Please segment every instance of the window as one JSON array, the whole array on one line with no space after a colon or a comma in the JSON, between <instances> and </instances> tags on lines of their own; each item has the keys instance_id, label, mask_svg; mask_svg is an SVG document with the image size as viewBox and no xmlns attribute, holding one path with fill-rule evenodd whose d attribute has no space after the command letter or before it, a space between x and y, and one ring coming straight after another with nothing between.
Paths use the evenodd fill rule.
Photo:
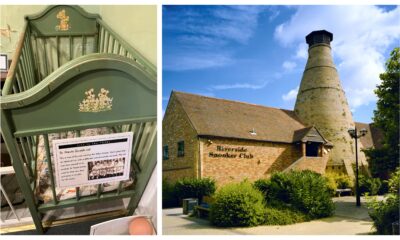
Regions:
<instances>
[{"instance_id":1,"label":"window","mask_svg":"<svg viewBox=\"0 0 400 240\"><path fill-rule=\"evenodd\" d=\"M178 149L177 156L179 157L183 157L184 155L184 141L180 141L179 143L178 141Z\"/></svg>"},{"instance_id":2,"label":"window","mask_svg":"<svg viewBox=\"0 0 400 240\"><path fill-rule=\"evenodd\" d=\"M164 146L163 147L163 160L168 160L169 158L169 154L168 145Z\"/></svg>"},{"instance_id":3,"label":"window","mask_svg":"<svg viewBox=\"0 0 400 240\"><path fill-rule=\"evenodd\" d=\"M320 143L312 142L307 142L306 147L306 156L311 157L319 157L319 148L321 144Z\"/></svg>"}]
</instances>

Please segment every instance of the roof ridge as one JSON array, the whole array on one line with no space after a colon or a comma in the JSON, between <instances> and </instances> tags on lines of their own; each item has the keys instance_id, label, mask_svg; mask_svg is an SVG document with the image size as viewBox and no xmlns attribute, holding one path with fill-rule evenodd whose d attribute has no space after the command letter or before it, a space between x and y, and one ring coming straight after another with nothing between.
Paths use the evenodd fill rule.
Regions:
<instances>
[{"instance_id":1,"label":"roof ridge","mask_svg":"<svg viewBox=\"0 0 400 240\"><path fill-rule=\"evenodd\" d=\"M212 99L220 101L237 103L254 106L267 108L272 109L280 110L285 111L289 111L294 112L294 110L285 109L274 107L267 106L258 104L251 103L235 100L231 100L220 98L207 96L191 93L184 92L180 91L176 91L174 90L171 92L175 93L189 95L195 96Z\"/></svg>"}]
</instances>

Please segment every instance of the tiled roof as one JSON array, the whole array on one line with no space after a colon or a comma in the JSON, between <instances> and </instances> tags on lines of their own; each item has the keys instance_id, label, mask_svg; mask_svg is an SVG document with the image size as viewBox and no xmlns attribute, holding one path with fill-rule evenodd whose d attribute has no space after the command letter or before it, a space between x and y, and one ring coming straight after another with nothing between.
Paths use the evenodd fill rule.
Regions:
<instances>
[{"instance_id":1,"label":"tiled roof","mask_svg":"<svg viewBox=\"0 0 400 240\"><path fill-rule=\"evenodd\" d=\"M367 134L363 137L360 138L363 148L367 149L372 147L375 148L381 148L382 146L381 142L383 138L383 134L382 130L376 127L372 124L361 123L359 122L355 122L356 126L356 127L358 131L364 128L367 130Z\"/></svg>"},{"instance_id":2,"label":"tiled roof","mask_svg":"<svg viewBox=\"0 0 400 240\"><path fill-rule=\"evenodd\" d=\"M302 129L306 128L297 117L293 111L240 102L202 96L173 91L171 98L175 97L179 101L190 120L198 135L205 136L214 136L230 138L276 142L291 143L297 140L298 135L295 136L295 133ZM252 134L253 130L256 134Z\"/></svg>"}]
</instances>

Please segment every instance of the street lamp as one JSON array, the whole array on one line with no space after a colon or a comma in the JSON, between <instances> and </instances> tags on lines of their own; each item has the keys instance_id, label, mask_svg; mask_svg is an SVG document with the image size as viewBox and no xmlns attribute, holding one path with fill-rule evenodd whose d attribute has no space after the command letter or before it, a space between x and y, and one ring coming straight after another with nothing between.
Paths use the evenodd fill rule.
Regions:
<instances>
[{"instance_id":1,"label":"street lamp","mask_svg":"<svg viewBox=\"0 0 400 240\"><path fill-rule=\"evenodd\" d=\"M367 131L365 128L361 129L358 133L356 127L353 129L349 129L348 132L349 133L351 137L355 139L355 146L356 152L355 150L356 156L356 206L361 206L360 200L359 183L359 176L358 178L359 173L358 168L359 170L358 163L358 152L357 139L362 137L366 135Z\"/></svg>"}]
</instances>

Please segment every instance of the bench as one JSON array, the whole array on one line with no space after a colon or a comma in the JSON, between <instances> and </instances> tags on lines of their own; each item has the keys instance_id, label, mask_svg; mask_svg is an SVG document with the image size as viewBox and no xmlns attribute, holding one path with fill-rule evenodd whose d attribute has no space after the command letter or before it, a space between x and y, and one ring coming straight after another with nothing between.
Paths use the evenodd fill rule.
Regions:
<instances>
[{"instance_id":1,"label":"bench","mask_svg":"<svg viewBox=\"0 0 400 240\"><path fill-rule=\"evenodd\" d=\"M195 209L198 217L201 218L208 218L210 210L209 206L197 205L199 206L195 206Z\"/></svg>"},{"instance_id":2,"label":"bench","mask_svg":"<svg viewBox=\"0 0 400 240\"><path fill-rule=\"evenodd\" d=\"M336 191L336 195L337 193L338 197L341 197L341 194L344 193L350 193L348 194L352 195L352 190L349 188L345 188L347 189L337 189Z\"/></svg>"}]
</instances>

